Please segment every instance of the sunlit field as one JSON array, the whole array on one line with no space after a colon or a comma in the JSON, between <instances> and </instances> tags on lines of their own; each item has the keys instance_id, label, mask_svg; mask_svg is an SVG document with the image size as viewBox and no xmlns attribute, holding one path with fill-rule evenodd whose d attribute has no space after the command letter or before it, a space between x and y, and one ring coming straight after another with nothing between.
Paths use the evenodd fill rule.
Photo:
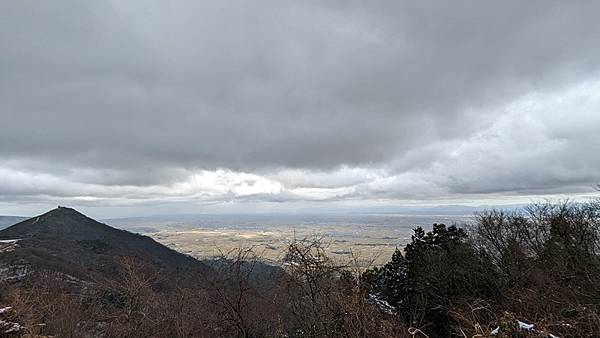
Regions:
<instances>
[{"instance_id":1,"label":"sunlit field","mask_svg":"<svg viewBox=\"0 0 600 338\"><path fill-rule=\"evenodd\" d=\"M109 220L109 224L147 235L172 248L200 259L207 259L220 257L235 249L242 248L254 248L264 261L279 264L290 241L297 239L321 239L331 257L345 264L354 264L364 267L386 263L396 248L402 248L409 241L414 227L419 226L430 228L433 223L461 224L470 221L471 215L375 215L315 215L311 216L283 215L275 216L253 215L206 215L165 218L136 218Z\"/></svg>"}]
</instances>

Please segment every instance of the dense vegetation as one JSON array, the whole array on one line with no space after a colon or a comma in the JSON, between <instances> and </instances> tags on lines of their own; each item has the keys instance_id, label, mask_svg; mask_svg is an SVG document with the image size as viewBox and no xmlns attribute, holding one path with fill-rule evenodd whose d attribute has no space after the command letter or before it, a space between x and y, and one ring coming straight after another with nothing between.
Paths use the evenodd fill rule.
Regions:
<instances>
[{"instance_id":1,"label":"dense vegetation","mask_svg":"<svg viewBox=\"0 0 600 338\"><path fill-rule=\"evenodd\" d=\"M64 337L93 336L120 337L403 337L486 337L494 333L499 337L596 337L600 331L600 201L582 203L535 204L519 211L492 210L480 213L472 224L462 226L437 224L429 232L416 228L410 242L403 250L398 250L387 264L367 270L354 269L350 261L342 264L329 258L320 240L301 240L290 243L281 269L264 265L253 249L241 249L224 255L222 260L209 264L213 272L199 271L181 281L177 271L157 270L154 265L129 257L119 257L120 270L112 277L85 281L67 278L64 274L47 271L36 272L23 281L0 286L0 307L12 307L0 314L0 320L20 323L23 327L18 334L49 334Z\"/></svg>"},{"instance_id":2,"label":"dense vegetation","mask_svg":"<svg viewBox=\"0 0 600 338\"><path fill-rule=\"evenodd\" d=\"M398 308L398 313L404 323L416 326L433 336L486 334L486 329L508 321L514 326L514 317L535 323L540 330L566 337L594 337L600 335L600 255L600 202L594 201L589 203L533 204L520 211L513 212L494 210L478 214L475 223L465 229L460 229L454 226L435 225L429 234L418 228L403 252L397 251L390 262L380 268L375 268L365 272L363 281L371 292ZM504 327L506 336L512 337L513 328Z\"/></svg>"}]
</instances>

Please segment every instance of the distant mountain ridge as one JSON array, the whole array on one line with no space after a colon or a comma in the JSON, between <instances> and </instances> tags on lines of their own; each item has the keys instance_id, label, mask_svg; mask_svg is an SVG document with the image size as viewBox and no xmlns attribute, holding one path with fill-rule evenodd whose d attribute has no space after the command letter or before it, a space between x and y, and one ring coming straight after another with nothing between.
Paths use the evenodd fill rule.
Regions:
<instances>
[{"instance_id":1,"label":"distant mountain ridge","mask_svg":"<svg viewBox=\"0 0 600 338\"><path fill-rule=\"evenodd\" d=\"M0 230L1 230L7 227L15 224L27 219L27 217L15 216L0 216Z\"/></svg>"},{"instance_id":2,"label":"distant mountain ridge","mask_svg":"<svg viewBox=\"0 0 600 338\"><path fill-rule=\"evenodd\" d=\"M20 222L0 231L0 241L8 242L12 241L18 244L14 249L4 251L0 250L0 264L8 265L13 264L25 265L34 270L40 269L57 271L85 279L94 275L110 275L119 270L119 257L134 257L158 270L181 271L185 270L196 271L208 270L207 266L195 259L171 249L148 237L117 229L91 219L71 208L60 207L44 214Z\"/></svg>"}]
</instances>

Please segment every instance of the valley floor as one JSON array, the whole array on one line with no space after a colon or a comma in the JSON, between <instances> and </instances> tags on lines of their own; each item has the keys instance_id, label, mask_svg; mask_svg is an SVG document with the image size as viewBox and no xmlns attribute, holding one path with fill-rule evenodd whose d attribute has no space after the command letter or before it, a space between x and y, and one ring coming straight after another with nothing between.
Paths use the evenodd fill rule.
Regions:
<instances>
[{"instance_id":1,"label":"valley floor","mask_svg":"<svg viewBox=\"0 0 600 338\"><path fill-rule=\"evenodd\" d=\"M348 221L344 218L331 218L318 219L309 223L304 220L296 220L297 224L290 224L290 220L275 221L271 223L262 224L260 219L245 223L240 220L238 224L228 219L212 220L215 224L201 220L181 222L169 221L153 222L148 220L141 222L134 219L116 222L119 227L146 235L171 248L199 259L208 259L217 258L235 249L252 247L265 261L279 265L289 243L295 239L309 239L320 238L326 249L329 256L344 263L352 262L362 268L381 265L388 261L396 248L403 248L410 240L412 229L419 225L429 229L435 220L441 220L449 224L456 223L463 223L469 220L467 216L418 216L396 215L369 215L358 219L362 222Z\"/></svg>"}]
</instances>

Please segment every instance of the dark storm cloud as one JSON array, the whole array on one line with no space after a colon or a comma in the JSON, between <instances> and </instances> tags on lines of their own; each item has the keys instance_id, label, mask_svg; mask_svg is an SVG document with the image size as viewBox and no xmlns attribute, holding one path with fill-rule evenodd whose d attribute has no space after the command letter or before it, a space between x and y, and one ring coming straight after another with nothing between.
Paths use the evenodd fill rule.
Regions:
<instances>
[{"instance_id":1,"label":"dark storm cloud","mask_svg":"<svg viewBox=\"0 0 600 338\"><path fill-rule=\"evenodd\" d=\"M285 186L330 187L331 183L355 187L333 196L395 196L403 186L396 181L362 189L373 177L363 173L356 177L336 176L344 166L384 170L418 190L416 175L450 194L502 190L501 186L488 184L490 164L474 161L480 166L466 167L447 157L449 146L474 139L473 135L493 127L502 113L499 108L531 92L557 92L597 77L600 65L600 26L597 19L599 2L519 1L409 2L299 1L150 1L61 1L44 2L8 0L0 4L0 158L13 174L11 194L22 194L15 172L50 175L54 180L97 185L99 196L111 195L103 189L109 186L136 186L173 185L197 169L227 168L282 179ZM523 165L509 189L557 188L594 178L587 172L572 175L550 170L544 182L536 181L534 166L547 163L548 153L532 164L504 155L505 166ZM310 182L296 176L272 172L283 168L329 173ZM559 153L588 167L591 173L599 164L585 161L580 145ZM587 137L597 146L598 125L569 139L572 145ZM564 138L550 129L545 141ZM446 174L434 166L445 163L453 172ZM81 187L75 185L63 194L74 195ZM40 192L52 195L53 184ZM487 152L472 145L475 152Z\"/></svg>"}]
</instances>

